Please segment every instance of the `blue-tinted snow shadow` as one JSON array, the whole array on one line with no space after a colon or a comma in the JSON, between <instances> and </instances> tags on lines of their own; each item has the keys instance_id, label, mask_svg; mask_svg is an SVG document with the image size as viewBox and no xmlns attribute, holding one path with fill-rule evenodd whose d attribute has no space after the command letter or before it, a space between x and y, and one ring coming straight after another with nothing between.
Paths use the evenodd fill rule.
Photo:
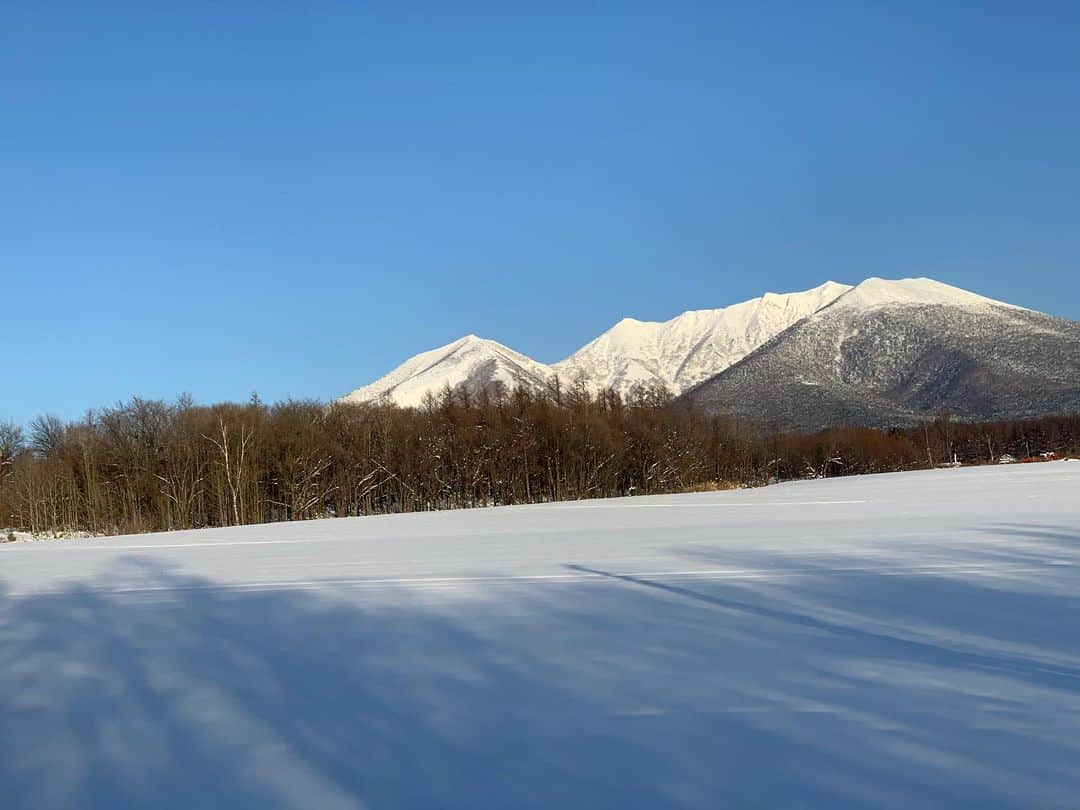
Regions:
<instances>
[{"instance_id":1,"label":"blue-tinted snow shadow","mask_svg":"<svg viewBox=\"0 0 1080 810\"><path fill-rule=\"evenodd\" d=\"M1075 599L939 577L805 572L801 574L778 590L754 581L628 581L619 574L560 584L500 585L469 597L396 592L228 591L135 561L144 584L165 590L133 596L80 585L55 594L4 598L0 630L0 790L6 807L520 807L1061 806L1080 793L1080 681L1073 666ZM1018 613L1039 632L1023 648L1020 627L995 636L984 617ZM732 562L751 566L781 559L744 554ZM914 642L902 617L924 629Z\"/></svg>"}]
</instances>

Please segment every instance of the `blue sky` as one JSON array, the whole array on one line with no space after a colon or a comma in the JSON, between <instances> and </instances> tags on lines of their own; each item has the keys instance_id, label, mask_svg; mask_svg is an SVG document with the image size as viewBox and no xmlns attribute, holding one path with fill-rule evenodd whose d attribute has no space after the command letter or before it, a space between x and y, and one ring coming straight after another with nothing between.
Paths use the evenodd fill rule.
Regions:
<instances>
[{"instance_id":1,"label":"blue sky","mask_svg":"<svg viewBox=\"0 0 1080 810\"><path fill-rule=\"evenodd\" d=\"M135 395L169 398L188 391L199 400L336 396L373 379L410 355L473 331L547 362L561 358L626 315L650 320L837 279L926 275L1009 301L1080 320L1080 4L772 3L658 9L609 6L432 9L321 4L205 4L190 1L152 14L127 3L0 6L0 274L2 390L0 417L24 422L41 411L70 416Z\"/></svg>"}]
</instances>

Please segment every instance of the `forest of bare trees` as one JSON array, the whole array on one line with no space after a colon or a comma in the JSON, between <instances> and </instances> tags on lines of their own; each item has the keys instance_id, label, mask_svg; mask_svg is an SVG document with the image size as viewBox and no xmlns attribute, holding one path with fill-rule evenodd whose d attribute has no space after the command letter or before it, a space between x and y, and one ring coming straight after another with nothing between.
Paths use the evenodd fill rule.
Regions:
<instances>
[{"instance_id":1,"label":"forest of bare trees","mask_svg":"<svg viewBox=\"0 0 1080 810\"><path fill-rule=\"evenodd\" d=\"M778 480L924 468L953 459L992 462L1007 452L1020 457L1053 450L1061 454L1080 450L1080 416L988 424L962 424L943 416L930 425L892 431L846 428L806 436L774 434L674 405L664 390L641 390L624 400L614 393L499 391L476 394L446 391L419 409L290 401L268 406L254 397L246 404L197 405L185 396L172 403L135 399L69 423L51 416L37 418L26 430L0 422L0 525L33 532L128 533L328 517L509 504L756 485Z\"/></svg>"}]
</instances>

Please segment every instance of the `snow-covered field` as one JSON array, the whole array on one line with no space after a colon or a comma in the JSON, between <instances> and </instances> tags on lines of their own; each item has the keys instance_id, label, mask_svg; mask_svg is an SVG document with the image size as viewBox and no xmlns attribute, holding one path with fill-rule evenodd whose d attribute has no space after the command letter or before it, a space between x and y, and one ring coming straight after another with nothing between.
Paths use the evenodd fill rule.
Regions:
<instances>
[{"instance_id":1,"label":"snow-covered field","mask_svg":"<svg viewBox=\"0 0 1080 810\"><path fill-rule=\"evenodd\" d=\"M1080 462L797 482L757 490L290 524L136 537L0 545L0 803L4 808L122 807L780 807L1079 806L1080 790Z\"/></svg>"}]
</instances>

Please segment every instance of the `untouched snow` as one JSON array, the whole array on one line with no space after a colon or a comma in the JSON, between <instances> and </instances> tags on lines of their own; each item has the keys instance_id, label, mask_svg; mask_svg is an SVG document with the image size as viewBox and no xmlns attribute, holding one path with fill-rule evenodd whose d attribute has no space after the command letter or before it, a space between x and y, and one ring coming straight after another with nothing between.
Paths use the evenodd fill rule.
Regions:
<instances>
[{"instance_id":1,"label":"untouched snow","mask_svg":"<svg viewBox=\"0 0 1080 810\"><path fill-rule=\"evenodd\" d=\"M1080 463L1064 462L804 482L743 491L274 525L147 536L0 546L0 790L5 808L121 807L782 807L1075 807L1080 782Z\"/></svg>"},{"instance_id":2,"label":"untouched snow","mask_svg":"<svg viewBox=\"0 0 1080 810\"><path fill-rule=\"evenodd\" d=\"M869 278L836 300L833 307L849 309L868 310L885 306L904 305L922 305L972 307L1002 307L1018 310L1022 308L992 299L927 278L914 278L895 280L887 280L879 278Z\"/></svg>"},{"instance_id":3,"label":"untouched snow","mask_svg":"<svg viewBox=\"0 0 1080 810\"><path fill-rule=\"evenodd\" d=\"M636 384L663 384L676 395L698 383L721 372L797 322L819 310L853 288L830 281L814 289L799 293L783 294L767 293L761 297L720 309L689 311L666 322L645 322L627 318L569 357L552 367L564 378L572 381L583 375L594 388L612 387L624 396Z\"/></svg>"}]
</instances>

